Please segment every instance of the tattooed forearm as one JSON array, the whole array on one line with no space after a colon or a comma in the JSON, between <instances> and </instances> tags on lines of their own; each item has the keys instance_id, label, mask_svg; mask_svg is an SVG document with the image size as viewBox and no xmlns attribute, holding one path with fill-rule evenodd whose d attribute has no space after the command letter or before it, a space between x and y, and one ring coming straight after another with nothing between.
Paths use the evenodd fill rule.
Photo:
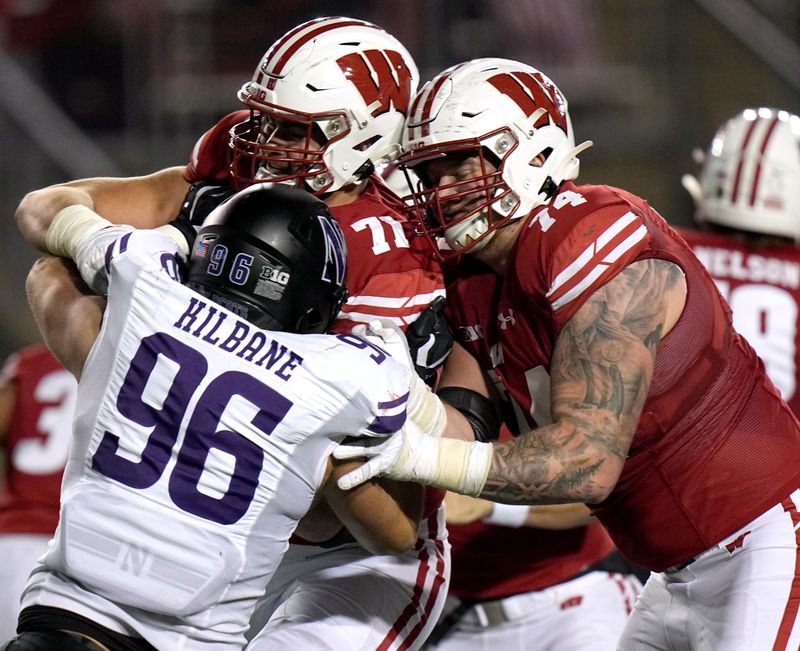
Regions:
<instances>
[{"instance_id":1,"label":"tattooed forearm","mask_svg":"<svg viewBox=\"0 0 800 651\"><path fill-rule=\"evenodd\" d=\"M592 295L565 326L555 342L550 368L552 424L540 427L510 442L495 445L493 462L483 494L487 498L520 503L548 503L576 501L596 502L605 498L613 488L627 456L647 395L673 289L683 275L674 264L661 260L644 260L632 264Z\"/></svg>"},{"instance_id":2,"label":"tattooed forearm","mask_svg":"<svg viewBox=\"0 0 800 651\"><path fill-rule=\"evenodd\" d=\"M590 463L576 463L575 455L586 457L586 447L578 438L558 431L558 426L551 425L535 430L537 436L526 435L511 441L495 444L492 466L482 494L487 498L522 504L546 501L551 503L592 501L593 496L605 488L597 482L597 475L603 463L602 458Z\"/></svg>"}]
</instances>

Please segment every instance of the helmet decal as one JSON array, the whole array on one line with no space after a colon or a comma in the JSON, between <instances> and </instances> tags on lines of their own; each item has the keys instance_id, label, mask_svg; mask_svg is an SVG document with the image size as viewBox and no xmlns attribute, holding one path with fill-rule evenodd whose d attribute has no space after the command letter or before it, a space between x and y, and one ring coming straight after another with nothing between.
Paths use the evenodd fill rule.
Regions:
<instances>
[{"instance_id":1,"label":"helmet decal","mask_svg":"<svg viewBox=\"0 0 800 651\"><path fill-rule=\"evenodd\" d=\"M355 52L341 57L336 61L345 76L352 81L369 107L377 104L370 113L374 117L387 112L392 108L402 113L407 114L412 88L412 74L399 52L390 50L381 51L373 49L362 52Z\"/></svg>"},{"instance_id":2,"label":"helmet decal","mask_svg":"<svg viewBox=\"0 0 800 651\"><path fill-rule=\"evenodd\" d=\"M326 258L322 274L322 279L340 285L344 285L345 267L345 246L343 233L337 223L322 216L318 216L325 239L325 248Z\"/></svg>"},{"instance_id":3,"label":"helmet decal","mask_svg":"<svg viewBox=\"0 0 800 651\"><path fill-rule=\"evenodd\" d=\"M548 117L565 132L567 131L567 121L566 102L558 89L541 73L533 74L516 71L511 73L501 73L488 78L487 82L514 101L529 118L539 108L547 108L549 104L558 109L554 112L549 111L534 125L536 128L546 125L549 121Z\"/></svg>"},{"instance_id":4,"label":"helmet decal","mask_svg":"<svg viewBox=\"0 0 800 651\"><path fill-rule=\"evenodd\" d=\"M198 235L198 241L206 243L205 248L196 247L189 263L187 285L259 327L298 333L326 331L334 321L345 298L346 248L341 230L322 201L303 191L278 184L257 184L237 193L210 213Z\"/></svg>"}]
</instances>

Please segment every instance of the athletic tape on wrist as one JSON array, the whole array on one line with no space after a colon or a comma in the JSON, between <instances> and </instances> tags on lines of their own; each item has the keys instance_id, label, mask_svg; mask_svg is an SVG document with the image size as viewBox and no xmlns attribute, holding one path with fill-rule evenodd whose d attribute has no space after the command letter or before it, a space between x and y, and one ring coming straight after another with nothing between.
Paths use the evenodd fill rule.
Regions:
<instances>
[{"instance_id":1,"label":"athletic tape on wrist","mask_svg":"<svg viewBox=\"0 0 800 651\"><path fill-rule=\"evenodd\" d=\"M438 440L439 451L436 472L431 483L435 486L466 495L479 496L485 484L491 466L493 447L492 443L472 442L454 439L443 438Z\"/></svg>"},{"instance_id":2,"label":"athletic tape on wrist","mask_svg":"<svg viewBox=\"0 0 800 651\"><path fill-rule=\"evenodd\" d=\"M75 204L63 208L54 216L46 234L44 242L45 248L52 254L68 258L74 259L77 247L85 236L103 229L112 224L85 205Z\"/></svg>"},{"instance_id":3,"label":"athletic tape on wrist","mask_svg":"<svg viewBox=\"0 0 800 651\"><path fill-rule=\"evenodd\" d=\"M514 505L510 504L494 503L491 513L482 519L483 522L491 524L513 528L519 528L526 524L530 507L527 505Z\"/></svg>"},{"instance_id":4,"label":"athletic tape on wrist","mask_svg":"<svg viewBox=\"0 0 800 651\"><path fill-rule=\"evenodd\" d=\"M191 251L190 245L184 232L171 223L164 225L154 229L166 235L175 241L178 246L185 257L188 257Z\"/></svg>"},{"instance_id":5,"label":"athletic tape on wrist","mask_svg":"<svg viewBox=\"0 0 800 651\"><path fill-rule=\"evenodd\" d=\"M412 420L425 432L436 437L441 436L446 426L447 420L445 409L439 397L434 394L428 385L412 371L413 375L409 394L408 417Z\"/></svg>"}]
</instances>

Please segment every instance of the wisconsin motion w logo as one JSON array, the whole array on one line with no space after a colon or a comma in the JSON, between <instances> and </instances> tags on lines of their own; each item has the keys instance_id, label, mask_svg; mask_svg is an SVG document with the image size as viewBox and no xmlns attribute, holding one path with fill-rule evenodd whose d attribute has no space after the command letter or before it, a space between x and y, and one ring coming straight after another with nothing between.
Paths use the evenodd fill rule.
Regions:
<instances>
[{"instance_id":1,"label":"wisconsin motion w logo","mask_svg":"<svg viewBox=\"0 0 800 651\"><path fill-rule=\"evenodd\" d=\"M534 74L520 71L509 73L503 73L492 76L487 81L500 92L506 95L517 104L522 111L529 117L539 108L547 109L547 114L543 116L534 126L538 128L548 123L548 117L566 133L567 125L566 101L560 91L550 79L538 72Z\"/></svg>"},{"instance_id":2,"label":"wisconsin motion w logo","mask_svg":"<svg viewBox=\"0 0 800 651\"><path fill-rule=\"evenodd\" d=\"M368 107L372 107L371 113L373 117L389 111L392 107L403 114L407 114L411 93L411 74L400 53L393 50L379 50L375 49L346 55L338 59L337 63L346 77L355 85Z\"/></svg>"}]
</instances>

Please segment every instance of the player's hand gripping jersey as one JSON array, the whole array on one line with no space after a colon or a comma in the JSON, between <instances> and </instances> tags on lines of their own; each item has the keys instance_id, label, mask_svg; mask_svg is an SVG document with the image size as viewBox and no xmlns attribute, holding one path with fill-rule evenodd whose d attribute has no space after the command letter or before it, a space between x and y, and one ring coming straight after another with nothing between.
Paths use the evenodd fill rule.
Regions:
<instances>
[{"instance_id":1,"label":"player's hand gripping jersey","mask_svg":"<svg viewBox=\"0 0 800 651\"><path fill-rule=\"evenodd\" d=\"M382 436L404 425L410 372L378 348L352 335L296 335L261 330L178 282L178 259L173 241L159 233L110 228L100 232L78 258L106 260L97 285L108 279L108 303L101 331L86 362L79 390L73 449L64 477L61 518L54 542L30 583L22 606L39 604L67 608L118 632L139 634L158 649L241 649L251 610L285 551L298 520L307 511L322 480L328 456L344 435Z\"/></svg>"},{"instance_id":2,"label":"player's hand gripping jersey","mask_svg":"<svg viewBox=\"0 0 800 651\"><path fill-rule=\"evenodd\" d=\"M627 461L611 496L593 509L627 558L652 570L662 570L694 556L738 530L796 488L800 454L797 423L762 370L754 374L748 370L756 367L754 350L730 326L731 315L709 275L679 236L640 198L607 186L577 186L567 181L549 205L535 211L527 218L501 286L496 275L467 256L461 260L463 276L448 287L449 314L458 339L478 358L485 369L496 372L530 424L549 424L549 366L555 341L565 324L592 293L634 261L657 257L677 264L685 274L688 288L686 305L675 327L659 344L653 378ZM605 355L626 355L622 348L604 351ZM767 486L761 478L772 477Z\"/></svg>"},{"instance_id":3,"label":"player's hand gripping jersey","mask_svg":"<svg viewBox=\"0 0 800 651\"><path fill-rule=\"evenodd\" d=\"M413 236L403 212L402 203L377 175L372 174L363 193L351 204L330 206L330 212L342 228L348 251L348 262L346 280L349 296L333 329L338 332L349 332L357 323L367 323L374 318L388 318L403 329L417 318L420 312L436 297L444 294L441 272L436 262L431 258L425 238ZM247 119L250 111L240 110L225 116L198 140L184 174L189 183L208 179L231 183L229 133L233 126Z\"/></svg>"}]
</instances>

